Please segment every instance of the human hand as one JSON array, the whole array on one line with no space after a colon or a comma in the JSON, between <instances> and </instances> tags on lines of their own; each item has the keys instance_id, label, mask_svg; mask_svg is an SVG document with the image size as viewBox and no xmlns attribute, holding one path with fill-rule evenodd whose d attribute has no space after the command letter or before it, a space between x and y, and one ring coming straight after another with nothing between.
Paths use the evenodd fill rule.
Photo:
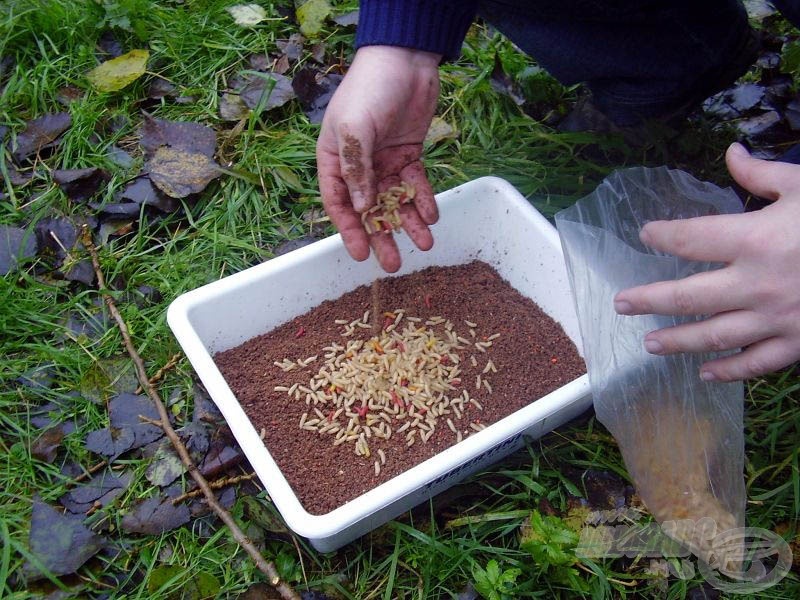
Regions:
<instances>
[{"instance_id":1,"label":"human hand","mask_svg":"<svg viewBox=\"0 0 800 600\"><path fill-rule=\"evenodd\" d=\"M434 242L428 227L439 219L432 189L421 162L422 144L434 113L439 91L438 66L441 56L427 52L391 46L366 46L359 49L347 74L338 88L326 110L317 144L317 160L320 189L325 210L341 234L346 248L355 260L362 261L368 258L371 246L381 266L388 272L398 271L402 261L393 236L380 232L368 235L361 222L361 214L375 204L377 194L406 181L416 189L414 201L401 207L400 212L404 230L420 250L429 250Z\"/></svg>"},{"instance_id":2,"label":"human hand","mask_svg":"<svg viewBox=\"0 0 800 600\"><path fill-rule=\"evenodd\" d=\"M701 366L700 377L708 381L730 381L752 377L782 368L800 359L800 184L800 165L753 159L740 144L733 144L726 153L727 167L736 181L751 193L775 202L760 210L743 214L711 216L682 220L649 222L640 233L641 242L652 248L688 259L725 263L722 269L690 276L682 280L659 282L622 291L613 299L618 314L709 315L708 320L671 327L648 333L644 339L645 348L652 354L719 351L744 348L742 352L707 362Z\"/></svg>"}]
</instances>

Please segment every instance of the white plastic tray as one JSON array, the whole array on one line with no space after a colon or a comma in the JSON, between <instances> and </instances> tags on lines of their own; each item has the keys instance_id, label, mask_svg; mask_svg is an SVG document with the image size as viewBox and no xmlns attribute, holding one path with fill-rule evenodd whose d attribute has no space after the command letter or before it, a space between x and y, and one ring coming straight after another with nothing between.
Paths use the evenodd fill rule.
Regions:
<instances>
[{"instance_id":1,"label":"white plastic tray","mask_svg":"<svg viewBox=\"0 0 800 600\"><path fill-rule=\"evenodd\" d=\"M592 403L586 374L540 399L531 398L531 404L325 515L311 515L303 508L213 361L213 354L238 345L304 313L320 304L385 275L373 258L359 264L349 257L338 234L179 296L169 307L167 317L171 329L288 526L322 552L334 550L455 484L468 475L495 462L523 445L526 438L537 438L581 413ZM436 245L429 252L418 251L404 234L396 236L404 260L399 276L427 267L463 264L478 258L494 267L513 287L531 299L560 324L581 351L580 338L559 238L556 230L508 181L486 176L437 195L441 219L432 229Z\"/></svg>"}]
</instances>

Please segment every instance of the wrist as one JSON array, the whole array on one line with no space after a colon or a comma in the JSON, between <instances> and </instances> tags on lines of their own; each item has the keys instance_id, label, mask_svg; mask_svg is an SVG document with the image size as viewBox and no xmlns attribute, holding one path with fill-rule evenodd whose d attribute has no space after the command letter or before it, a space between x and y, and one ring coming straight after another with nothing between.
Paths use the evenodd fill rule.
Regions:
<instances>
[{"instance_id":1,"label":"wrist","mask_svg":"<svg viewBox=\"0 0 800 600\"><path fill-rule=\"evenodd\" d=\"M360 47L357 51L353 62L360 60L399 61L414 69L429 69L438 70L439 65L442 61L443 55L435 52L399 46L385 45L369 45Z\"/></svg>"}]
</instances>

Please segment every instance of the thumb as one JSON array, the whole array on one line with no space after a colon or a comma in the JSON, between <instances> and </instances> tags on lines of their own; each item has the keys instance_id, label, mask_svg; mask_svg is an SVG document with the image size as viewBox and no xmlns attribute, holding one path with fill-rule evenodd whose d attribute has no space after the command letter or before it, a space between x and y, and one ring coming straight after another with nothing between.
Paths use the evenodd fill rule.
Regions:
<instances>
[{"instance_id":1,"label":"thumb","mask_svg":"<svg viewBox=\"0 0 800 600\"><path fill-rule=\"evenodd\" d=\"M733 142L726 152L726 161L729 172L738 183L749 192L757 196L770 200L775 200L792 189L800 187L800 167L789 163L765 160L753 158L741 144Z\"/></svg>"},{"instance_id":2,"label":"thumb","mask_svg":"<svg viewBox=\"0 0 800 600\"><path fill-rule=\"evenodd\" d=\"M374 139L374 133L362 125L354 125L342 124L339 129L339 145L340 163L342 167L342 176L347 186L352 204L355 210L360 213L364 212L374 203L377 193L373 163Z\"/></svg>"}]
</instances>

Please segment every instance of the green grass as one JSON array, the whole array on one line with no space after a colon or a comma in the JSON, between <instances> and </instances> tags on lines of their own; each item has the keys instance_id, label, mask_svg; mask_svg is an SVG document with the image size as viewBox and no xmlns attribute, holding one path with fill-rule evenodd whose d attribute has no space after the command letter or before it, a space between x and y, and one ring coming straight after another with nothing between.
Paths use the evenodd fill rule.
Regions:
<instances>
[{"instance_id":1,"label":"green grass","mask_svg":"<svg viewBox=\"0 0 800 600\"><path fill-rule=\"evenodd\" d=\"M233 1L41 0L0 5L0 55L14 60L0 87L0 123L18 133L27 119L67 109L74 123L56 152L39 164L33 185L16 189L3 182L0 223L32 228L39 219L83 213L51 180L50 169L103 166L112 178L99 199L106 202L142 167L135 136L144 110L160 118L200 122L217 128L232 172L214 183L180 216L144 217L129 235L113 239L99 249L104 271L150 373L164 364L179 349L165 323L165 308L178 294L270 258L277 243L331 227L308 219L320 210L314 156L317 129L294 104L250 120L238 133L218 118L218 96L252 53L274 51L274 41L295 33L296 25L280 16L280 5L267 7L271 20L255 29L236 28L225 10ZM125 535L118 528L121 517L152 490L144 476L147 460L123 458L116 463L134 473L134 484L108 507L91 515L89 523L102 528L112 544L75 574L28 584L18 577L25 558L33 498L55 504L70 486L61 466L75 461L86 470L100 460L82 446L86 433L108 424L105 403L121 383L112 381L128 363L119 333L111 326L95 336L75 335L66 325L70 316L84 319L100 312L98 291L49 277L42 263L0 279L0 589L0 598L34 598L60 588L76 597L155 598L197 597L198 581L213 580L218 598L233 598L264 578L218 522L207 516L161 536ZM520 544L531 511L548 507L563 517L548 523L550 535L568 537L581 513L576 498L587 494L581 479L566 476L593 468L628 478L615 442L601 426L588 416L542 438L506 460L333 554L318 554L303 540L271 531L280 518L263 492L256 497L266 517L254 518L254 507L240 498L232 509L249 534L297 590L317 590L342 599L455 598L469 585L496 570L508 583L496 583L496 594L514 597L684 597L701 579L661 581L645 572L648 560L577 561L568 546ZM561 134L529 118L509 99L493 91L488 80L498 55L509 74L529 81L551 111L565 111L576 91L559 87L502 38L476 26L461 61L443 66L439 114L459 129L459 137L427 148L426 161L435 189L442 190L489 173L510 180L548 216L587 193L616 166L667 163L721 184L729 184L719 157L733 134L704 123L648 150L632 150L616 139L583 134ZM793 373L750 381L746 401L748 523L795 538L800 510L798 379ZM120 92L101 95L89 89L84 74L97 64L96 45L102 32L111 25L126 48L150 48L149 74ZM31 443L40 433L30 420L37 407L53 402L59 419L77 423L53 465L31 457ZM171 400L178 425L191 417L194 372L184 359L159 385L161 396ZM194 102L146 101L147 84L157 75L169 80ZM331 55L351 57L352 32L329 24L322 34ZM15 380L42 366L52 371L50 388L20 387ZM797 575L793 574L758 597L793 598L800 596ZM113 144L134 153L131 169L116 166L106 154ZM159 289L163 299L138 305L130 299L139 285ZM65 108L58 100L63 86L82 88L85 95ZM548 549L565 562L539 558ZM337 4L337 12L347 12L356 2ZM295 69L310 61L307 51Z\"/></svg>"}]
</instances>

